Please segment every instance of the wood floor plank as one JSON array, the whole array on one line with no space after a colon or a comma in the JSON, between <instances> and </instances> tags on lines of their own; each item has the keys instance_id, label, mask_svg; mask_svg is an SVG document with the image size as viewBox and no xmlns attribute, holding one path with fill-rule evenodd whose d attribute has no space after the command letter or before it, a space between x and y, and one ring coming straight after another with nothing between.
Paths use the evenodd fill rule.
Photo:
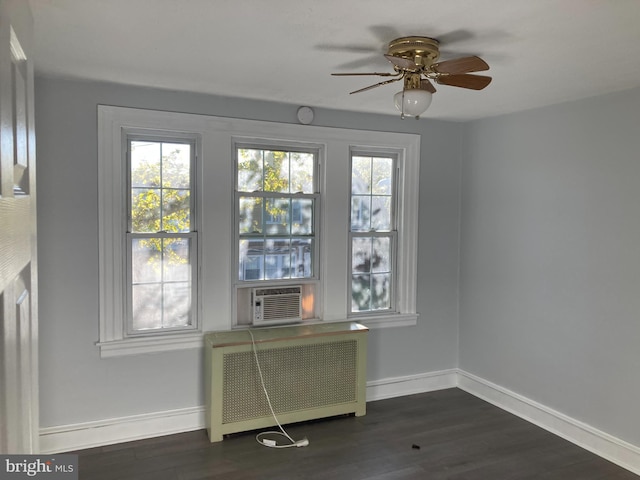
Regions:
<instances>
[{"instance_id":1,"label":"wood floor plank","mask_svg":"<svg viewBox=\"0 0 640 480\"><path fill-rule=\"evenodd\" d=\"M229 435L223 442L210 444L204 430L78 451L81 480L205 480L212 479L241 480L275 478L287 480L329 479L334 480L403 480L407 479L490 480L640 480L637 476L544 430L456 388L374 402L367 404L367 415L360 417L347 416L286 426L288 433L295 439L307 437L311 444L305 448L272 449L259 445L254 438L256 432Z\"/></svg>"}]
</instances>

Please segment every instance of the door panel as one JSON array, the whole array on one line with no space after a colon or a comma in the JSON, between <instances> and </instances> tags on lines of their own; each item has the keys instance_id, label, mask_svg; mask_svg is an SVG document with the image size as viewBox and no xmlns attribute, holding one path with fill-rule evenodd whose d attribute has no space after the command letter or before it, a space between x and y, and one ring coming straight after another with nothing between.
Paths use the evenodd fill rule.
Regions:
<instances>
[{"instance_id":1,"label":"door panel","mask_svg":"<svg viewBox=\"0 0 640 480\"><path fill-rule=\"evenodd\" d=\"M37 347L37 274L35 170L35 140L33 110L33 67L30 56L32 48L32 21L27 2L20 0L0 0L0 453L37 453L39 432Z\"/></svg>"}]
</instances>

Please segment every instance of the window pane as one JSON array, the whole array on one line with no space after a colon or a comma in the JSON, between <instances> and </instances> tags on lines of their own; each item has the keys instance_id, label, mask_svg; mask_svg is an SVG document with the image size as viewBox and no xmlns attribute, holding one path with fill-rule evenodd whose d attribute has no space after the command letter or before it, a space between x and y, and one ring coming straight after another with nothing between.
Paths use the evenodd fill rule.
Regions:
<instances>
[{"instance_id":1,"label":"window pane","mask_svg":"<svg viewBox=\"0 0 640 480\"><path fill-rule=\"evenodd\" d=\"M185 238L165 238L163 241L163 265L164 269L163 274L163 280L166 282L174 282L179 281L186 282L190 281L191 275L190 252L190 240Z\"/></svg>"},{"instance_id":2,"label":"window pane","mask_svg":"<svg viewBox=\"0 0 640 480\"><path fill-rule=\"evenodd\" d=\"M291 278L310 278L313 274L312 262L313 240L311 239L300 239L292 238L291 243L291 253L290 274Z\"/></svg>"},{"instance_id":3,"label":"window pane","mask_svg":"<svg viewBox=\"0 0 640 480\"><path fill-rule=\"evenodd\" d=\"M364 157L354 156L352 159L352 181L351 188L352 194L367 194L371 193L371 157Z\"/></svg>"},{"instance_id":4,"label":"window pane","mask_svg":"<svg viewBox=\"0 0 640 480\"><path fill-rule=\"evenodd\" d=\"M239 241L239 280L260 280L264 278L263 269L264 247L264 239L251 239L249 240L243 239Z\"/></svg>"},{"instance_id":5,"label":"window pane","mask_svg":"<svg viewBox=\"0 0 640 480\"><path fill-rule=\"evenodd\" d=\"M275 151L264 151L264 190L270 192L289 192L289 156L287 152Z\"/></svg>"},{"instance_id":6,"label":"window pane","mask_svg":"<svg viewBox=\"0 0 640 480\"><path fill-rule=\"evenodd\" d=\"M391 195L391 190L393 175L393 158L384 158L374 157L372 160L372 194L385 195Z\"/></svg>"},{"instance_id":7,"label":"window pane","mask_svg":"<svg viewBox=\"0 0 640 480\"><path fill-rule=\"evenodd\" d=\"M387 310L391 308L390 293L390 274L357 274L352 276L352 311L362 311Z\"/></svg>"},{"instance_id":8,"label":"window pane","mask_svg":"<svg viewBox=\"0 0 640 480\"><path fill-rule=\"evenodd\" d=\"M391 228L391 197L387 196L373 196L371 199L371 222L370 229L378 231L389 231Z\"/></svg>"},{"instance_id":9,"label":"window pane","mask_svg":"<svg viewBox=\"0 0 640 480\"><path fill-rule=\"evenodd\" d=\"M178 283L165 283L163 290L163 328L171 328L189 326L191 323L190 317L191 303L191 287L189 282L180 282Z\"/></svg>"},{"instance_id":10,"label":"window pane","mask_svg":"<svg viewBox=\"0 0 640 480\"><path fill-rule=\"evenodd\" d=\"M252 233L262 233L263 229L262 220L262 198L242 197L239 200L239 234Z\"/></svg>"},{"instance_id":11,"label":"window pane","mask_svg":"<svg viewBox=\"0 0 640 480\"><path fill-rule=\"evenodd\" d=\"M291 245L290 241L287 237L282 239L270 239L265 242L265 279L277 279L290 278L290 267Z\"/></svg>"},{"instance_id":12,"label":"window pane","mask_svg":"<svg viewBox=\"0 0 640 480\"><path fill-rule=\"evenodd\" d=\"M160 328L162 325L162 283L154 284L132 285L132 302L133 310L132 327L134 331Z\"/></svg>"},{"instance_id":13,"label":"window pane","mask_svg":"<svg viewBox=\"0 0 640 480\"><path fill-rule=\"evenodd\" d=\"M133 239L132 244L132 281L134 284L139 283L153 283L161 281L162 269L161 239Z\"/></svg>"},{"instance_id":14,"label":"window pane","mask_svg":"<svg viewBox=\"0 0 640 480\"><path fill-rule=\"evenodd\" d=\"M264 216L265 222L265 233L268 235L288 235L290 232L290 225L289 214L290 200L286 198L278 198L274 199L266 199L265 204L265 211Z\"/></svg>"},{"instance_id":15,"label":"window pane","mask_svg":"<svg viewBox=\"0 0 640 480\"><path fill-rule=\"evenodd\" d=\"M131 193L131 232L136 233L149 233L161 231L174 232L187 232L192 230L191 215L191 164L192 160L190 144L156 142L150 141L131 141L130 145L131 155L130 173Z\"/></svg>"},{"instance_id":16,"label":"window pane","mask_svg":"<svg viewBox=\"0 0 640 480\"><path fill-rule=\"evenodd\" d=\"M237 175L237 190L243 192L249 192L262 191L262 180L263 180L262 150L248 149L238 149L237 154L238 158Z\"/></svg>"},{"instance_id":17,"label":"window pane","mask_svg":"<svg viewBox=\"0 0 640 480\"><path fill-rule=\"evenodd\" d=\"M140 141L132 141L130 145L131 171L131 187L159 187L161 183L160 180L160 168L161 164L160 143L156 142Z\"/></svg>"},{"instance_id":18,"label":"window pane","mask_svg":"<svg viewBox=\"0 0 640 480\"><path fill-rule=\"evenodd\" d=\"M133 285L133 322L132 327L134 331L141 331L155 329L182 327L191 325L190 313L191 305L191 299L190 295L191 289L190 283L167 284Z\"/></svg>"},{"instance_id":19,"label":"window pane","mask_svg":"<svg viewBox=\"0 0 640 480\"><path fill-rule=\"evenodd\" d=\"M291 233L297 235L310 235L314 233L313 226L313 212L314 200L308 199L293 199L291 207Z\"/></svg>"},{"instance_id":20,"label":"window pane","mask_svg":"<svg viewBox=\"0 0 640 480\"><path fill-rule=\"evenodd\" d=\"M363 237L354 237L352 240L352 272L371 272L371 250L372 246L371 237L361 238Z\"/></svg>"},{"instance_id":21,"label":"window pane","mask_svg":"<svg viewBox=\"0 0 640 480\"><path fill-rule=\"evenodd\" d=\"M132 240L132 304L133 308L132 326L133 330L158 329L190 325L191 291L191 244L188 238L140 238Z\"/></svg>"},{"instance_id":22,"label":"window pane","mask_svg":"<svg viewBox=\"0 0 640 480\"><path fill-rule=\"evenodd\" d=\"M370 210L371 196L357 196L353 195L351 203L351 231L368 231L371 229L370 216Z\"/></svg>"},{"instance_id":23,"label":"window pane","mask_svg":"<svg viewBox=\"0 0 640 480\"><path fill-rule=\"evenodd\" d=\"M243 268L244 276L240 279L249 280L257 280L262 279L262 268L263 256L247 256L244 265L244 270Z\"/></svg>"},{"instance_id":24,"label":"window pane","mask_svg":"<svg viewBox=\"0 0 640 480\"><path fill-rule=\"evenodd\" d=\"M290 189L292 193L303 193L310 194L314 193L314 155L310 153L292 152L290 154L290 166L291 170L290 177Z\"/></svg>"},{"instance_id":25,"label":"window pane","mask_svg":"<svg viewBox=\"0 0 640 480\"><path fill-rule=\"evenodd\" d=\"M161 202L161 193L160 189L152 189L132 188L131 193L131 228L133 233L145 233L156 232L160 230Z\"/></svg>"},{"instance_id":26,"label":"window pane","mask_svg":"<svg viewBox=\"0 0 640 480\"><path fill-rule=\"evenodd\" d=\"M371 276L371 285L370 289L371 295L371 310L381 310L390 308L390 274L375 274Z\"/></svg>"},{"instance_id":27,"label":"window pane","mask_svg":"<svg viewBox=\"0 0 640 480\"><path fill-rule=\"evenodd\" d=\"M391 242L390 238L382 237L374 237L372 240L372 253L371 272L390 272L391 262Z\"/></svg>"},{"instance_id":28,"label":"window pane","mask_svg":"<svg viewBox=\"0 0 640 480\"><path fill-rule=\"evenodd\" d=\"M190 188L191 145L187 144L182 144L162 143L162 186L166 188Z\"/></svg>"},{"instance_id":29,"label":"window pane","mask_svg":"<svg viewBox=\"0 0 640 480\"><path fill-rule=\"evenodd\" d=\"M190 190L162 189L163 200L163 214L161 230L172 233L187 232L191 231L190 224L190 215L191 211L190 200Z\"/></svg>"},{"instance_id":30,"label":"window pane","mask_svg":"<svg viewBox=\"0 0 640 480\"><path fill-rule=\"evenodd\" d=\"M352 275L352 311L365 311L370 310L371 295L370 286L370 277L368 274Z\"/></svg>"}]
</instances>

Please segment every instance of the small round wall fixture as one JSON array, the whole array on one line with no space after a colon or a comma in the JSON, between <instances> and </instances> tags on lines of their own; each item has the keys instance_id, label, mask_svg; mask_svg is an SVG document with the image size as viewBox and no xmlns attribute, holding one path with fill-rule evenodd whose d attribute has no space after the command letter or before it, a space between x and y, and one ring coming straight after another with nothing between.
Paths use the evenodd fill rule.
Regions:
<instances>
[{"instance_id":1,"label":"small round wall fixture","mask_svg":"<svg viewBox=\"0 0 640 480\"><path fill-rule=\"evenodd\" d=\"M312 108L307 106L301 106L297 111L297 118L300 123L306 125L311 124L314 118L314 112Z\"/></svg>"}]
</instances>

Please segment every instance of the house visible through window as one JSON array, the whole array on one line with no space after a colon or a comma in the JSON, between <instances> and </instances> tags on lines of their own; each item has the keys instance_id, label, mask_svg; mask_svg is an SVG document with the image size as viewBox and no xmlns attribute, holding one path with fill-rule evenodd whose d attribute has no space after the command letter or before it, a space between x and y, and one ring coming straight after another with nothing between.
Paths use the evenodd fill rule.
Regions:
<instances>
[{"instance_id":1,"label":"house visible through window","mask_svg":"<svg viewBox=\"0 0 640 480\"><path fill-rule=\"evenodd\" d=\"M190 142L151 138L139 138L131 136L127 139L129 186L129 198L127 238L127 263L130 280L127 285L128 324L127 329L129 334L190 329L195 326L194 309L196 277L194 273L197 255L193 191L194 144Z\"/></svg>"},{"instance_id":2,"label":"house visible through window","mask_svg":"<svg viewBox=\"0 0 640 480\"><path fill-rule=\"evenodd\" d=\"M270 281L292 279L308 279L316 276L314 261L317 249L317 241L315 224L317 200L316 175L317 153L312 151L294 151L238 146L236 153L237 158L236 175L238 281Z\"/></svg>"}]
</instances>

